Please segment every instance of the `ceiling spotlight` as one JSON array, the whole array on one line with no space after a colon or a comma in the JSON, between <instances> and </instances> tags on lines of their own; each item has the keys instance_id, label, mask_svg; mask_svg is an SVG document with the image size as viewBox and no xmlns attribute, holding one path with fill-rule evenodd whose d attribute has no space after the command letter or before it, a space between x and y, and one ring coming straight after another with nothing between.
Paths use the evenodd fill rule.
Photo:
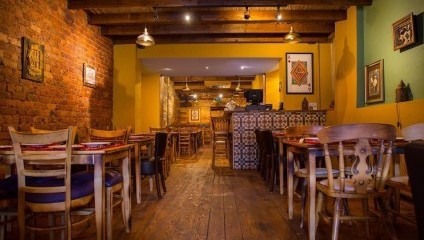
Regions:
<instances>
[{"instance_id":1,"label":"ceiling spotlight","mask_svg":"<svg viewBox=\"0 0 424 240\"><path fill-rule=\"evenodd\" d=\"M244 14L244 18L245 20L249 20L250 16L250 11L248 7L246 6Z\"/></svg>"},{"instance_id":2,"label":"ceiling spotlight","mask_svg":"<svg viewBox=\"0 0 424 240\"><path fill-rule=\"evenodd\" d=\"M247 67L245 66L241 66L240 69L243 70Z\"/></svg>"},{"instance_id":3,"label":"ceiling spotlight","mask_svg":"<svg viewBox=\"0 0 424 240\"><path fill-rule=\"evenodd\" d=\"M184 17L184 18L186 22L190 22L191 18L190 14L186 13Z\"/></svg>"},{"instance_id":4,"label":"ceiling spotlight","mask_svg":"<svg viewBox=\"0 0 424 240\"><path fill-rule=\"evenodd\" d=\"M293 26L291 26L290 31L290 32L285 35L283 39L283 42L288 43L298 43L302 41L302 39L299 33L296 33L293 28Z\"/></svg>"},{"instance_id":5,"label":"ceiling spotlight","mask_svg":"<svg viewBox=\"0 0 424 240\"><path fill-rule=\"evenodd\" d=\"M282 19L282 15L280 11L280 6L277 6L277 10L275 15L275 19L278 21L281 21Z\"/></svg>"}]
</instances>

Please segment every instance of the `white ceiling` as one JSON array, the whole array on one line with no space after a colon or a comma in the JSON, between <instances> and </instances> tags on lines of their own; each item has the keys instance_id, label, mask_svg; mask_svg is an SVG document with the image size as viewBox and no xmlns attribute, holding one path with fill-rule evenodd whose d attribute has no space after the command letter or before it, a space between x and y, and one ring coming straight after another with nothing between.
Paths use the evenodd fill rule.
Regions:
<instances>
[{"instance_id":1,"label":"white ceiling","mask_svg":"<svg viewBox=\"0 0 424 240\"><path fill-rule=\"evenodd\" d=\"M147 71L159 73L165 76L214 76L257 75L269 72L273 70L278 69L278 65L280 60L279 58L148 58L141 61Z\"/></svg>"}]
</instances>

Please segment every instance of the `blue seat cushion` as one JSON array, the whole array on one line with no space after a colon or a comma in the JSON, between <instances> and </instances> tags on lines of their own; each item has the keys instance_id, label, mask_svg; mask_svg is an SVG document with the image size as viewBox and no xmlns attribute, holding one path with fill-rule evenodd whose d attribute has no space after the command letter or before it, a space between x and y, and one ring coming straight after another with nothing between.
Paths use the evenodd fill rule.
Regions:
<instances>
[{"instance_id":1,"label":"blue seat cushion","mask_svg":"<svg viewBox=\"0 0 424 240\"><path fill-rule=\"evenodd\" d=\"M153 160L149 160L147 161L142 161L140 162L141 174L144 175L151 175L155 174L155 161Z\"/></svg>"},{"instance_id":2,"label":"blue seat cushion","mask_svg":"<svg viewBox=\"0 0 424 240\"><path fill-rule=\"evenodd\" d=\"M84 197L94 193L94 177L93 173L85 172L79 172L71 176L71 198L72 200ZM65 201L65 193L50 193L46 194L36 193L26 193L26 201L36 203L52 203L61 202ZM63 179L53 178L37 178L35 179L30 179L27 185L35 187L43 187L63 186L64 182Z\"/></svg>"},{"instance_id":3,"label":"blue seat cushion","mask_svg":"<svg viewBox=\"0 0 424 240\"><path fill-rule=\"evenodd\" d=\"M111 187L117 184L122 182L123 180L121 173L120 173L117 171L111 170L107 170L105 174L105 186L107 187Z\"/></svg>"}]
</instances>

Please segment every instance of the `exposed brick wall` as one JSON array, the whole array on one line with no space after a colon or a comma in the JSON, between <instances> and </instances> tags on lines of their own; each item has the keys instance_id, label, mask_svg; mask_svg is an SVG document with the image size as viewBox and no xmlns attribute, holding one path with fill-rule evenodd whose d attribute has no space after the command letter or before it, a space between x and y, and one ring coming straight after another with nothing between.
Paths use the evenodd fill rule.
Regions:
<instances>
[{"instance_id":1,"label":"exposed brick wall","mask_svg":"<svg viewBox=\"0 0 424 240\"><path fill-rule=\"evenodd\" d=\"M113 65L113 45L111 40L101 36L100 27L87 25L87 17L85 11L67 10L67 0L18 0L0 0L0 128L0 144L6 142L10 139L7 127L12 126L22 131L29 130L30 126L51 130L63 128L72 125L79 127L79 136L84 138L86 131L84 127L88 126L105 129L112 125ZM27 38L45 46L44 61L44 82L35 82L21 78L21 37ZM83 85L83 63L87 63L96 69L96 78L97 84L94 89Z\"/></svg>"}]
</instances>

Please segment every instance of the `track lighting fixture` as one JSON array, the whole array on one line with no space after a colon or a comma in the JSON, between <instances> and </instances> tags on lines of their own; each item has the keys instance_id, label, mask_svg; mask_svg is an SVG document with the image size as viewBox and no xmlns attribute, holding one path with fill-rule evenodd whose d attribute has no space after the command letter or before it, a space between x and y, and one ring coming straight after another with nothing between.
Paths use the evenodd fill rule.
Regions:
<instances>
[{"instance_id":1,"label":"track lighting fixture","mask_svg":"<svg viewBox=\"0 0 424 240\"><path fill-rule=\"evenodd\" d=\"M248 6L245 7L244 18L245 20L249 20L250 18L250 11L248 7Z\"/></svg>"}]
</instances>

